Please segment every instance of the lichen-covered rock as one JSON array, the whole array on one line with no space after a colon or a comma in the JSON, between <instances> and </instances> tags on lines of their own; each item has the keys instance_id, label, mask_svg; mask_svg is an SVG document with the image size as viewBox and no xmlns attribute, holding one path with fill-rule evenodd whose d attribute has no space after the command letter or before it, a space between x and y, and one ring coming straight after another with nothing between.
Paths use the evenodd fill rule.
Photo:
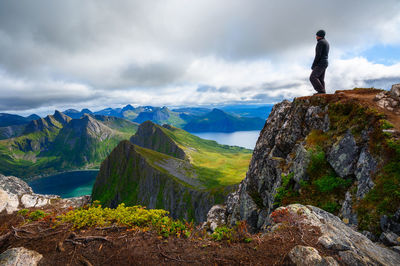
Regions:
<instances>
[{"instance_id":1,"label":"lichen-covered rock","mask_svg":"<svg viewBox=\"0 0 400 266\"><path fill-rule=\"evenodd\" d=\"M61 205L59 206L63 208L72 207L81 207L89 203L90 203L90 196L84 196L66 199L62 199L58 196L54 195L47 195L37 194L33 192L31 187L27 183L20 179L16 177L10 176L5 176L0 174L0 213L5 211L10 214L22 208L42 207L56 203Z\"/></svg>"},{"instance_id":2,"label":"lichen-covered rock","mask_svg":"<svg viewBox=\"0 0 400 266\"><path fill-rule=\"evenodd\" d=\"M0 189L0 213L4 211L5 210L8 214L12 213L17 210L18 210L19 202L18 196L10 193L10 194L1 188Z\"/></svg>"},{"instance_id":3,"label":"lichen-covered rock","mask_svg":"<svg viewBox=\"0 0 400 266\"><path fill-rule=\"evenodd\" d=\"M215 231L215 230L218 226L225 225L226 223L226 207L222 205L214 205L209 211L207 215L207 223L211 231Z\"/></svg>"},{"instance_id":4,"label":"lichen-covered rock","mask_svg":"<svg viewBox=\"0 0 400 266\"><path fill-rule=\"evenodd\" d=\"M296 183L295 189L298 190L300 187L300 182L303 180L308 180L309 178L307 174L307 168L309 164L310 160L310 156L303 144L297 144L294 149L294 157L292 161L290 161L290 157L286 159L289 163L292 162L290 172L293 173L293 179Z\"/></svg>"},{"instance_id":5,"label":"lichen-covered rock","mask_svg":"<svg viewBox=\"0 0 400 266\"><path fill-rule=\"evenodd\" d=\"M20 266L24 265L29 266L33 266L37 265L42 258L43 256L39 253L35 251L26 249L27 248L21 247L17 247L19 248L15 248L9 249L0 254L0 265L7 266Z\"/></svg>"},{"instance_id":6,"label":"lichen-covered rock","mask_svg":"<svg viewBox=\"0 0 400 266\"><path fill-rule=\"evenodd\" d=\"M400 265L400 255L394 251L374 243L365 236L357 232L342 222L339 218L328 212L313 206L305 206L298 204L294 204L286 207L280 207L275 211L286 210L285 212L280 212L293 217L297 217L297 222L301 224L309 225L318 227L322 234L317 242L327 249L331 250L338 253L342 261L349 265ZM280 228L273 223L271 228ZM315 254L315 252L310 252L311 254Z\"/></svg>"},{"instance_id":7,"label":"lichen-covered rock","mask_svg":"<svg viewBox=\"0 0 400 266\"><path fill-rule=\"evenodd\" d=\"M328 161L338 175L343 178L353 174L355 169L356 164L358 159L359 149L353 135L348 131L340 141L332 146L332 148L328 156Z\"/></svg>"},{"instance_id":8,"label":"lichen-covered rock","mask_svg":"<svg viewBox=\"0 0 400 266\"><path fill-rule=\"evenodd\" d=\"M358 182L358 187L357 192L356 194L357 198L364 198L365 195L373 188L374 184L371 177L376 171L377 169L377 162L373 157L368 151L365 147L361 153L359 157L358 161L356 165L355 175Z\"/></svg>"},{"instance_id":9,"label":"lichen-covered rock","mask_svg":"<svg viewBox=\"0 0 400 266\"><path fill-rule=\"evenodd\" d=\"M396 234L392 232L383 232L380 237L379 240L387 246L395 246L400 245L400 237Z\"/></svg>"},{"instance_id":10,"label":"lichen-covered rock","mask_svg":"<svg viewBox=\"0 0 400 266\"><path fill-rule=\"evenodd\" d=\"M350 191L347 191L345 195L345 200L339 213L339 217L341 217L343 221L347 224L356 225L357 223L357 215L354 211L353 208L353 200Z\"/></svg>"},{"instance_id":11,"label":"lichen-covered rock","mask_svg":"<svg viewBox=\"0 0 400 266\"><path fill-rule=\"evenodd\" d=\"M393 85L392 86L390 92L391 96L398 99L400 102L400 84L395 84Z\"/></svg>"},{"instance_id":12,"label":"lichen-covered rock","mask_svg":"<svg viewBox=\"0 0 400 266\"><path fill-rule=\"evenodd\" d=\"M324 265L329 266L327 265L334 266L339 265L338 262L331 257L325 258L320 256L319 252L314 248L309 246L296 245L288 254L288 255L290 259L295 265L300 266L326 266Z\"/></svg>"},{"instance_id":13,"label":"lichen-covered rock","mask_svg":"<svg viewBox=\"0 0 400 266\"><path fill-rule=\"evenodd\" d=\"M400 235L400 207L390 219L387 215L383 215L380 220L380 224L382 231L386 232L390 231L391 232L397 233L395 234Z\"/></svg>"},{"instance_id":14,"label":"lichen-covered rock","mask_svg":"<svg viewBox=\"0 0 400 266\"><path fill-rule=\"evenodd\" d=\"M393 84L391 90L389 91L384 91L376 95L374 99L377 103L378 106L387 110L397 112L395 113L400 114L400 84Z\"/></svg>"}]
</instances>

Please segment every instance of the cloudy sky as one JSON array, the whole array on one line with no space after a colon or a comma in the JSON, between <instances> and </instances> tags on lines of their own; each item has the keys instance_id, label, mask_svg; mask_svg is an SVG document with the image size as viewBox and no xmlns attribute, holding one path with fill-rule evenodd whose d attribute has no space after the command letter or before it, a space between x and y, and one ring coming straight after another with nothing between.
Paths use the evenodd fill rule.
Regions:
<instances>
[{"instance_id":1,"label":"cloudy sky","mask_svg":"<svg viewBox=\"0 0 400 266\"><path fill-rule=\"evenodd\" d=\"M392 0L192 0L126 1L70 0L66 1L44 0L0 0L0 112L26 114L35 113L44 114L69 108L98 110L107 107L119 107L127 104L164 106L198 106L237 103L248 104L273 103L283 99L312 94L313 90L308 80L315 49L315 31L325 28L331 46L330 63L326 77L328 92L364 86L389 89L392 83L400 83L400 0Z\"/></svg>"}]
</instances>

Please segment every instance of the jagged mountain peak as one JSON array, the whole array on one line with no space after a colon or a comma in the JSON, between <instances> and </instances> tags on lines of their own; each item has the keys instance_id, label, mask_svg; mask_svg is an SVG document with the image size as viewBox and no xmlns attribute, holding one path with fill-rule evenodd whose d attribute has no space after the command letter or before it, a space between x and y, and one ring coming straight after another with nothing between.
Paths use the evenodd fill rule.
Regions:
<instances>
[{"instance_id":1,"label":"jagged mountain peak","mask_svg":"<svg viewBox=\"0 0 400 266\"><path fill-rule=\"evenodd\" d=\"M55 113L53 115L54 118L63 125L67 124L72 118L57 110L55 110Z\"/></svg>"},{"instance_id":2,"label":"jagged mountain peak","mask_svg":"<svg viewBox=\"0 0 400 266\"><path fill-rule=\"evenodd\" d=\"M86 108L85 108L81 110L81 113L87 113L92 114L93 113L90 109Z\"/></svg>"},{"instance_id":3,"label":"jagged mountain peak","mask_svg":"<svg viewBox=\"0 0 400 266\"><path fill-rule=\"evenodd\" d=\"M182 159L186 159L187 157L184 151L164 130L169 130L165 127L162 127L150 121L144 121L139 127L135 135L130 138L130 140L132 143L142 147L154 150L177 158Z\"/></svg>"}]
</instances>

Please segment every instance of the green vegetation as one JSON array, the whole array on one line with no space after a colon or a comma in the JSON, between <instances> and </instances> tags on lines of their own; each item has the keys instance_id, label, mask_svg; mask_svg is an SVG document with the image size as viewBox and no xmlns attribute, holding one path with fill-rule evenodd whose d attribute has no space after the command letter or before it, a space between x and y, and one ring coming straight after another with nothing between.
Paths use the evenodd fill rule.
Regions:
<instances>
[{"instance_id":1,"label":"green vegetation","mask_svg":"<svg viewBox=\"0 0 400 266\"><path fill-rule=\"evenodd\" d=\"M44 219L44 218L49 216L50 214L45 212L41 210L29 211L31 210L26 209L22 209L18 211L18 214L26 218L27 218L27 222L34 221L38 221Z\"/></svg>"},{"instance_id":2,"label":"green vegetation","mask_svg":"<svg viewBox=\"0 0 400 266\"><path fill-rule=\"evenodd\" d=\"M215 230L211 235L213 239L217 241L226 240L232 240L234 230L233 229L226 226L220 226L222 227L217 227Z\"/></svg>"},{"instance_id":3,"label":"green vegetation","mask_svg":"<svg viewBox=\"0 0 400 266\"><path fill-rule=\"evenodd\" d=\"M209 188L215 188L235 184L240 182L245 177L252 154L251 150L235 146L221 145L214 141L202 139L181 129L171 127L171 129L162 128L163 132L176 142L185 152L190 157L190 162L194 167L197 177Z\"/></svg>"},{"instance_id":4,"label":"green vegetation","mask_svg":"<svg viewBox=\"0 0 400 266\"><path fill-rule=\"evenodd\" d=\"M277 188L277 191L275 195L274 201L274 205L276 206L280 206L282 202L282 200L288 196L288 194L292 192L289 188L288 185L289 185L289 181L293 178L294 174L295 173L291 173L287 175L282 174L282 179L281 186Z\"/></svg>"},{"instance_id":5,"label":"green vegetation","mask_svg":"<svg viewBox=\"0 0 400 266\"><path fill-rule=\"evenodd\" d=\"M37 210L32 212L27 216L33 221L36 221L42 219L48 215L48 214L41 210Z\"/></svg>"},{"instance_id":6,"label":"green vegetation","mask_svg":"<svg viewBox=\"0 0 400 266\"><path fill-rule=\"evenodd\" d=\"M390 216L394 214L398 207L398 202L400 202L400 140L391 138L385 138L385 144L384 148L387 150L388 158L380 173L375 176L374 180L375 185L357 205L356 209L359 221L359 228L362 230L368 230L376 233L380 232L379 222L382 215L386 215Z\"/></svg>"},{"instance_id":7,"label":"green vegetation","mask_svg":"<svg viewBox=\"0 0 400 266\"><path fill-rule=\"evenodd\" d=\"M94 227L117 226L125 226L130 228L146 230L153 230L163 237L174 236L181 237L189 237L193 229L193 225L184 221L171 219L168 215L169 214L166 210L157 209L147 210L145 207L139 206L126 207L124 203L120 204L117 208L113 209L108 208L104 208L95 201L94 204L86 208L72 210L67 213L57 217L58 219L58 224L69 223L73 225L73 228L78 229Z\"/></svg>"},{"instance_id":8,"label":"green vegetation","mask_svg":"<svg viewBox=\"0 0 400 266\"><path fill-rule=\"evenodd\" d=\"M320 146L316 145L309 149L309 153L310 161L306 172L309 177L309 180L303 180L299 183L301 187L297 192L294 187L295 182L290 182L294 173L282 176L282 185L277 190L274 206L284 206L293 203L297 203L316 206L335 214L340 210L340 206L339 202L344 198L344 194L354 181L354 180L339 178L326 160L325 153ZM314 141L308 140L309 143L318 143L318 141ZM319 137L319 139L326 139L323 137ZM311 136L315 136L314 132Z\"/></svg>"},{"instance_id":9,"label":"green vegetation","mask_svg":"<svg viewBox=\"0 0 400 266\"><path fill-rule=\"evenodd\" d=\"M281 190L287 190L287 196L282 199L282 205L295 202L313 204L331 212L336 213L340 206L338 199L344 199L343 192L353 184L352 194L355 201L353 208L357 214L360 230L368 230L377 234L381 231L379 224L381 215L392 216L397 209L400 198L400 141L390 134L382 130L394 128L392 124L386 120L386 116L375 109L368 106L362 105L355 100L348 100L331 103L321 97L315 97L310 99L312 105L317 105L321 107L328 106L328 112L330 119L330 128L329 132L313 131L306 137L306 146L312 151L310 164L307 170L311 180L301 181L301 188L298 196L289 188ZM344 135L350 129L358 144L363 142L363 134L368 133L369 140L368 144L369 150L376 158L380 158L378 174L372 177L375 185L360 201L354 197L358 187L349 180L343 180L336 176L324 162L325 152L339 137ZM368 92L375 89L371 88L365 89L358 88L354 89ZM321 172L317 169L326 169ZM279 199L282 192L277 195ZM302 102L298 99L297 104Z\"/></svg>"}]
</instances>

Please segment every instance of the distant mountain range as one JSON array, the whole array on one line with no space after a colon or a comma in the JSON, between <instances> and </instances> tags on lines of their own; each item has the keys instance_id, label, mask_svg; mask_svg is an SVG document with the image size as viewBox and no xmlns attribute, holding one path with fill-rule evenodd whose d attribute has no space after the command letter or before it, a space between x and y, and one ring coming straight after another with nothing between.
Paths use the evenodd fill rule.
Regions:
<instances>
[{"instance_id":1,"label":"distant mountain range","mask_svg":"<svg viewBox=\"0 0 400 266\"><path fill-rule=\"evenodd\" d=\"M70 108L63 113L73 118L79 118L86 114L103 115L112 116L126 119L140 124L148 120L160 125L167 124L187 130L191 132L232 132L240 130L260 130L263 126L266 118L271 110L272 106L262 107L256 107L235 105L223 107L224 110L215 108L213 109L194 107L179 108L171 110L166 107L160 107L144 106L134 107L130 104L122 108L108 108L95 112L85 109L78 111Z\"/></svg>"},{"instance_id":2,"label":"distant mountain range","mask_svg":"<svg viewBox=\"0 0 400 266\"><path fill-rule=\"evenodd\" d=\"M265 122L263 119L256 117L240 117L228 114L220 109L213 109L212 111L204 115L191 119L184 127L185 130L191 132L230 132L239 131L254 130L258 130L262 128Z\"/></svg>"},{"instance_id":3,"label":"distant mountain range","mask_svg":"<svg viewBox=\"0 0 400 266\"><path fill-rule=\"evenodd\" d=\"M39 115L33 114L27 117L25 117L13 114L1 113L0 114L0 127L10 126L15 125L19 125L27 123L33 120L39 119L41 117L37 116Z\"/></svg>"},{"instance_id":4,"label":"distant mountain range","mask_svg":"<svg viewBox=\"0 0 400 266\"><path fill-rule=\"evenodd\" d=\"M95 168L99 166L101 162L121 140L127 139L136 132L139 124L120 118L86 114L82 117L78 119L73 119L57 110L53 115L49 115L44 118L33 120L26 124L19 125L18 132L14 132L15 137L0 140L0 173L8 175L15 175L24 178L67 170L81 168Z\"/></svg>"}]
</instances>

